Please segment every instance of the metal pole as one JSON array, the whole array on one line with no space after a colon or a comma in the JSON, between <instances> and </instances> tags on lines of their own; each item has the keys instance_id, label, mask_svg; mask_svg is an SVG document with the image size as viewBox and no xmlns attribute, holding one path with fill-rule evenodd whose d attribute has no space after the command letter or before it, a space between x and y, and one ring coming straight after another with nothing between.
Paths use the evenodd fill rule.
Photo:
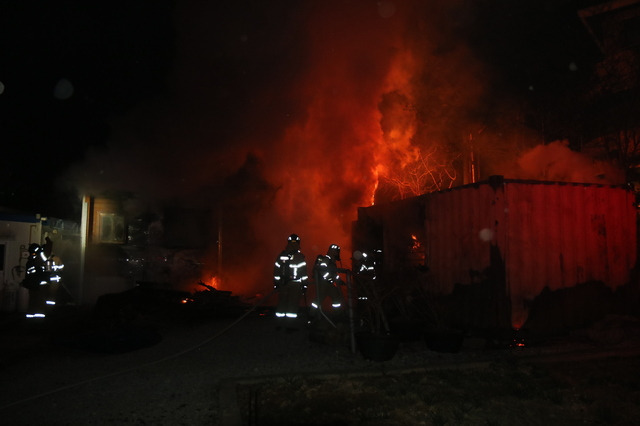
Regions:
<instances>
[{"instance_id":1,"label":"metal pole","mask_svg":"<svg viewBox=\"0 0 640 426\"><path fill-rule=\"evenodd\" d=\"M356 353L355 329L355 325L353 305L352 279L352 274L351 270L347 269L340 268L337 272L342 272L346 274L347 296L347 300L349 320L350 333L350 337L351 347L352 353Z\"/></svg>"},{"instance_id":2,"label":"metal pole","mask_svg":"<svg viewBox=\"0 0 640 426\"><path fill-rule=\"evenodd\" d=\"M222 209L220 205L218 205L217 243L217 272L216 270L218 288L223 288L222 277L222 225Z\"/></svg>"},{"instance_id":3,"label":"metal pole","mask_svg":"<svg viewBox=\"0 0 640 426\"><path fill-rule=\"evenodd\" d=\"M90 218L91 200L90 196L84 195L82 199L82 211L80 231L80 260L79 283L79 287L76 295L79 305L83 305L84 290L85 286L86 252L90 228L89 225Z\"/></svg>"}]
</instances>

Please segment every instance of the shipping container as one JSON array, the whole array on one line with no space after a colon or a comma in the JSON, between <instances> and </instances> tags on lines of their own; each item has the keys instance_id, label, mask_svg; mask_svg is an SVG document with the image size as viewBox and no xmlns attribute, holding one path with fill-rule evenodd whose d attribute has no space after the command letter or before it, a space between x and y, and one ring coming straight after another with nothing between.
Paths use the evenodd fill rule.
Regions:
<instances>
[{"instance_id":1,"label":"shipping container","mask_svg":"<svg viewBox=\"0 0 640 426\"><path fill-rule=\"evenodd\" d=\"M634 193L626 187L595 184L515 180L494 176L486 181L379 205L358 208L358 219L353 225L353 248L363 250L382 249L384 271L400 271L413 267L424 269L430 293L446 296L463 288L472 298L461 309L475 312L465 317L465 321L488 327L510 326L518 330L526 322L533 300L545 290L553 291L597 281L612 289L628 284L637 259L637 211ZM484 309L471 309L472 304L482 305ZM473 289L485 285L484 292Z\"/></svg>"}]
</instances>

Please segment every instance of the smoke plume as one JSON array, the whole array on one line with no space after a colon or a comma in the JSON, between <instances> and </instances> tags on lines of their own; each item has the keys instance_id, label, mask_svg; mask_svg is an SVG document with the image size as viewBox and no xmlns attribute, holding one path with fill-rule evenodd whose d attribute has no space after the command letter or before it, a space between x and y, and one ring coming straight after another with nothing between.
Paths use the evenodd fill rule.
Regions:
<instances>
[{"instance_id":1,"label":"smoke plume","mask_svg":"<svg viewBox=\"0 0 640 426\"><path fill-rule=\"evenodd\" d=\"M426 157L436 172L450 172L472 151L485 150L484 163L507 152L508 138L491 138L499 129L483 130L498 123L475 113L486 94L487 71L458 35L474 19L454 2L330 1L319 2L235 2L180 2L175 14L176 38L173 70L167 77L171 91L163 98L142 104L113 122L113 132L108 149L88 152L84 163L74 168L70 176L82 193L97 194L111 190L125 190L135 194L135 210L161 209L169 205L209 210L222 232L224 287L237 293L253 294L270 289L272 263L291 232L299 234L309 263L333 243L342 245L345 267L350 266L351 226L359 207L372 204L383 177L401 173L406 166ZM464 176L452 174L450 178L460 182ZM523 167L521 171L533 175L536 171Z\"/></svg>"}]
</instances>

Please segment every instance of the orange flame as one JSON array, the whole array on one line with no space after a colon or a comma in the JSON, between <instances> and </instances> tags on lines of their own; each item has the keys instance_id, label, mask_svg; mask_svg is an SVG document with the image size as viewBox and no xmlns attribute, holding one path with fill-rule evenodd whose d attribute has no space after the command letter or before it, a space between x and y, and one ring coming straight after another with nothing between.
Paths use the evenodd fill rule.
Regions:
<instances>
[{"instance_id":1,"label":"orange flame","mask_svg":"<svg viewBox=\"0 0 640 426\"><path fill-rule=\"evenodd\" d=\"M208 279L202 279L202 282L207 285L212 287L217 290L220 290L219 286L220 282L219 278L215 276L212 276Z\"/></svg>"},{"instance_id":2,"label":"orange flame","mask_svg":"<svg viewBox=\"0 0 640 426\"><path fill-rule=\"evenodd\" d=\"M413 242L413 244L411 248L412 251L418 250L421 248L421 244L416 235L411 235L411 238Z\"/></svg>"}]
</instances>

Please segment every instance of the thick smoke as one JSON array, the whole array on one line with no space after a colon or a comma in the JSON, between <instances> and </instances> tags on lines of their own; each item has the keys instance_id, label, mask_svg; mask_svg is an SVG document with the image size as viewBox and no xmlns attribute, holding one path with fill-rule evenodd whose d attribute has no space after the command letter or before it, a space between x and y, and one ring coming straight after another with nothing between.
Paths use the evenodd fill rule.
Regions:
<instances>
[{"instance_id":1,"label":"thick smoke","mask_svg":"<svg viewBox=\"0 0 640 426\"><path fill-rule=\"evenodd\" d=\"M225 279L234 290L252 292L267 289L273 260L284 245L289 232L302 236L302 249L311 261L335 242L343 247L346 266L349 262L351 224L359 206L370 205L377 180L376 172L385 156L384 149L398 157L413 149L409 144L414 131L410 123L384 123L388 138L383 137L381 105L394 96L412 101L411 87L415 60L405 41L406 19L413 11L392 3L364 1L348 2L331 1L302 6L297 2L274 5L256 1L249 9L195 2L181 6L176 19L178 36L174 71L170 77L173 90L169 99L142 105L114 123L112 141L107 151L87 153L87 161L71 173L81 191L96 194L110 190L126 190L136 195L137 208L163 209L169 203L221 212L215 220L221 222ZM393 141L393 149L386 149L386 143Z\"/></svg>"},{"instance_id":2,"label":"thick smoke","mask_svg":"<svg viewBox=\"0 0 640 426\"><path fill-rule=\"evenodd\" d=\"M570 149L567 141L556 141L545 145L539 145L527 151L512 164L513 168L506 168L501 171L507 177L513 177L523 179L566 182L592 183L618 185L626 183L623 171L607 162L595 160L584 154Z\"/></svg>"},{"instance_id":3,"label":"thick smoke","mask_svg":"<svg viewBox=\"0 0 640 426\"><path fill-rule=\"evenodd\" d=\"M474 151L486 151L484 162L505 155L514 140L494 136L513 131L494 128L500 123L476 112L485 95L486 71L458 35L474 19L454 2L333 1L318 2L180 2L175 17L176 37L173 71L168 77L171 92L164 98L143 104L113 122L114 130L108 150L88 152L86 162L77 166L70 175L82 193L98 194L111 190L126 190L136 195L131 214L155 209L160 214L169 205L211 211L211 242L222 232L223 288L248 295L269 290L272 263L291 232L302 236L302 249L310 263L332 243L341 244L346 268L350 262L352 221L356 219L357 207L371 205L381 177L401 173L406 165L429 155L430 164L448 171ZM464 176L451 175L459 183ZM211 260L205 268L214 270Z\"/></svg>"}]
</instances>

